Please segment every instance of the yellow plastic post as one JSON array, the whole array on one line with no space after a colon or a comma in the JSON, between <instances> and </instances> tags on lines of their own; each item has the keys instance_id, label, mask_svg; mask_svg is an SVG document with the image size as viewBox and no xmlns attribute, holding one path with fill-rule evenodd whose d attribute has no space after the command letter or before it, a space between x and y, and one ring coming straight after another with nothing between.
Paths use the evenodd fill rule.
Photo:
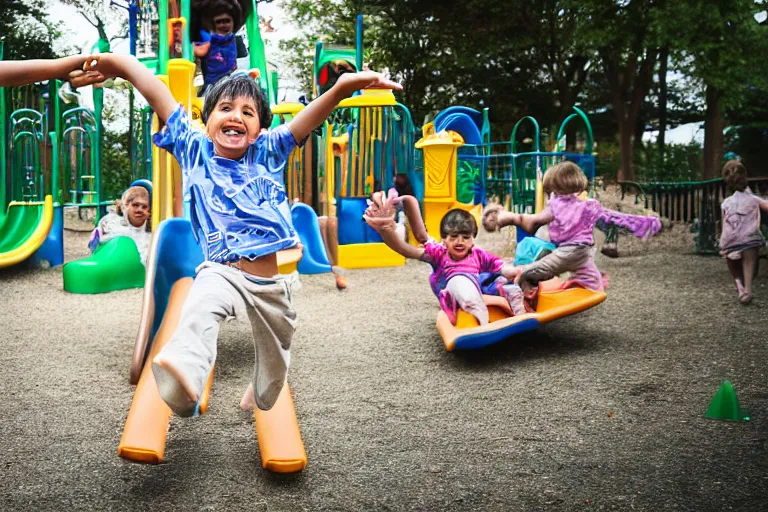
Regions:
<instances>
[{"instance_id":1,"label":"yellow plastic post","mask_svg":"<svg viewBox=\"0 0 768 512\"><path fill-rule=\"evenodd\" d=\"M191 113L192 104L193 94L193 83L195 68L194 63L184 59L171 59L168 63L168 83L170 91L174 97L185 109L189 113Z\"/></svg>"},{"instance_id":2,"label":"yellow plastic post","mask_svg":"<svg viewBox=\"0 0 768 512\"><path fill-rule=\"evenodd\" d=\"M424 173L424 220L429 235L436 239L440 239L439 225L444 214L452 208L461 206L456 199L457 151L465 143L459 134L451 132L445 132L421 138L415 145L416 149L423 149Z\"/></svg>"},{"instance_id":3,"label":"yellow plastic post","mask_svg":"<svg viewBox=\"0 0 768 512\"><path fill-rule=\"evenodd\" d=\"M545 205L545 197L543 189L543 177L541 169L537 169L536 174L535 197L535 213L539 213L544 209Z\"/></svg>"}]
</instances>

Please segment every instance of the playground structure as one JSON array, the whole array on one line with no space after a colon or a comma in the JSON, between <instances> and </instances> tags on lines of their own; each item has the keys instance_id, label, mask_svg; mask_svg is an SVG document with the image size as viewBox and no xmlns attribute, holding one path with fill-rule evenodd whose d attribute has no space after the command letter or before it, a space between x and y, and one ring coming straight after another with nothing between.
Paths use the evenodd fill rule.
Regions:
<instances>
[{"instance_id":1,"label":"playground structure","mask_svg":"<svg viewBox=\"0 0 768 512\"><path fill-rule=\"evenodd\" d=\"M57 185L59 176L58 151L60 129L59 120L58 84L53 81L45 88L34 85L15 88L8 92L0 86L0 268L17 264L31 258L37 265L54 266L63 263L62 229L63 225ZM0 58L2 58L3 45L0 41Z\"/></svg>"},{"instance_id":2,"label":"playground structure","mask_svg":"<svg viewBox=\"0 0 768 512\"><path fill-rule=\"evenodd\" d=\"M131 382L137 386L118 449L118 456L139 462L158 463L163 461L170 410L160 397L151 369L151 360L168 341L178 322L181 309L188 293L197 267L203 260L202 250L194 239L189 221L183 218L184 210L181 189L181 173L177 161L164 150L152 147L152 182L153 237L147 262L142 309L131 368ZM263 466L271 471L292 472L304 469L307 461L289 388L287 383L275 406L269 411L254 410L254 415ZM183 31L183 59L167 59L167 28L176 22L187 28L189 17L189 1L180 1L181 18L168 19L168 4L161 0L157 9L160 31L157 57L146 56L140 59L166 83L174 97L192 114L193 122L199 123L201 102L194 93L193 81L195 68L189 46L188 30ZM257 27L257 10L254 3L245 24L249 29L251 67L266 66L260 37ZM301 254L300 248L278 253L279 271L285 273L296 270ZM213 378L213 369L200 402L200 414L207 410ZM137 19L131 18L131 34L138 34ZM152 120L155 132L160 124L156 114ZM261 83L267 91L268 83Z\"/></svg>"},{"instance_id":3,"label":"playground structure","mask_svg":"<svg viewBox=\"0 0 768 512\"><path fill-rule=\"evenodd\" d=\"M28 261L35 266L57 266L63 263L63 207L86 208L94 210L96 223L112 201L104 200L101 187L100 160L102 125L103 91L101 87L93 87L94 111L78 106L79 95L66 91L56 79L43 84L32 84L7 90L0 88L0 268ZM75 103L70 109L62 108L62 103ZM2 45L0 41L0 58L2 58Z\"/></svg>"}]
</instances>

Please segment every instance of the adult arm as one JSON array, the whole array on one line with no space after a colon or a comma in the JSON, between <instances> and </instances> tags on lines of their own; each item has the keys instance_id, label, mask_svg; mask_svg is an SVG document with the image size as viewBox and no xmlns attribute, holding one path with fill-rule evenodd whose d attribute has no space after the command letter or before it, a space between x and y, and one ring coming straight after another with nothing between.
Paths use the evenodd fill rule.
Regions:
<instances>
[{"instance_id":1,"label":"adult arm","mask_svg":"<svg viewBox=\"0 0 768 512\"><path fill-rule=\"evenodd\" d=\"M11 87L52 79L68 79L68 74L75 70L81 69L84 64L91 56L87 55L76 55L62 58L46 60L41 59L18 61L0 61L0 86Z\"/></svg>"}]
</instances>

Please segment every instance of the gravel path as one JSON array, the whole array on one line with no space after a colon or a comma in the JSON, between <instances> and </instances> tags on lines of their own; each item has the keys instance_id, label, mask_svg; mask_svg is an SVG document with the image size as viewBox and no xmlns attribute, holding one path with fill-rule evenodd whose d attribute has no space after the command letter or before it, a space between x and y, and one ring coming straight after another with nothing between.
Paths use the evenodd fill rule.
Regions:
<instances>
[{"instance_id":1,"label":"gravel path","mask_svg":"<svg viewBox=\"0 0 768 512\"><path fill-rule=\"evenodd\" d=\"M309 461L306 471L293 475L270 474L261 469L252 417L236 408L253 363L247 323L231 322L223 327L210 412L199 419L172 419L165 463L154 467L128 463L115 455L132 394L127 375L140 311L140 289L101 295L72 295L62 292L61 269L0 271L1 400L0 427L0 509L5 510L604 510L762 510L768 496L768 393L766 385L768 278L764 268L757 281L755 304L740 307L723 261L650 246L613 261L599 256L597 265L610 274L609 298L601 306L485 350L447 354L434 327L437 307L426 282L429 267L412 261L403 268L349 271L349 290L339 294L329 276L307 276L295 302L301 321L295 337L290 378ZM752 422L735 423L704 419L703 414L723 378L733 381L743 406L753 409ZM87 234L67 232L68 259L82 256ZM487 247L503 247L504 234L484 238Z\"/></svg>"}]
</instances>

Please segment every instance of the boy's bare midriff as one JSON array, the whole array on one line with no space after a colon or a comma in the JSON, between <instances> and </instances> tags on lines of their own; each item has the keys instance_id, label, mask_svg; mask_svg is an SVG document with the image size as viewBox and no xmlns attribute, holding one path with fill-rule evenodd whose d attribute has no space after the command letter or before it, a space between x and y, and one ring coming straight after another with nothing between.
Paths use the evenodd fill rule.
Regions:
<instances>
[{"instance_id":1,"label":"boy's bare midriff","mask_svg":"<svg viewBox=\"0 0 768 512\"><path fill-rule=\"evenodd\" d=\"M230 265L247 273L258 277L271 278L279 273L276 253L272 253L261 257L251 261L247 259L243 258L237 261L230 263Z\"/></svg>"}]
</instances>

